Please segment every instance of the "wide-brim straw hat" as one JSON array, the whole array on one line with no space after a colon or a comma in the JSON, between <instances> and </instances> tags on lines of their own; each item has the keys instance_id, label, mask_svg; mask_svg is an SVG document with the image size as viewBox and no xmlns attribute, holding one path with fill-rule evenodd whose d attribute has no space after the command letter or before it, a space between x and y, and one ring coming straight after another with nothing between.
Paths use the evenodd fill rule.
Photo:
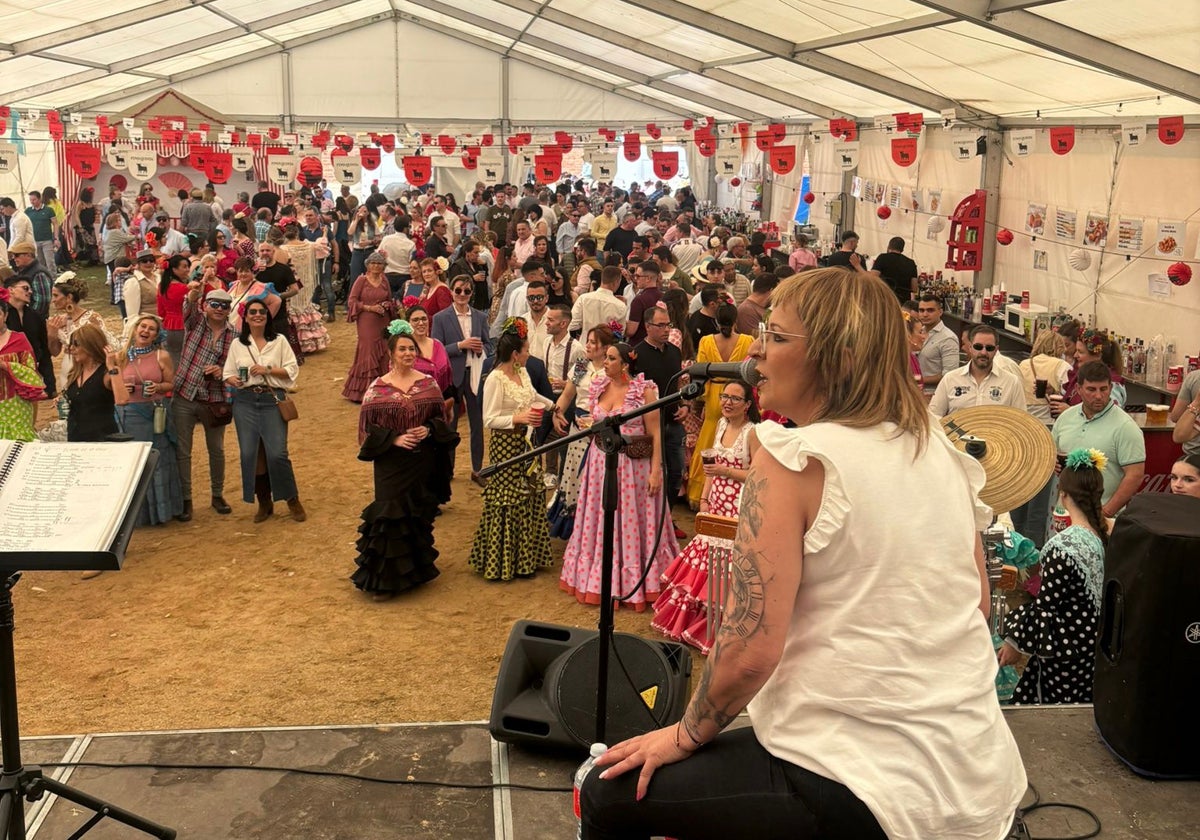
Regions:
<instances>
[{"instance_id":1,"label":"wide-brim straw hat","mask_svg":"<svg viewBox=\"0 0 1200 840\"><path fill-rule=\"evenodd\" d=\"M1054 470L1056 448L1049 431L1044 424L1022 410L1005 406L979 406L957 410L941 419L941 426L954 446L961 451L967 452L966 436L982 439L986 447L984 455L978 459L986 474L986 483L980 494L980 499L998 514L1010 511L1030 501L1048 481Z\"/></svg>"}]
</instances>

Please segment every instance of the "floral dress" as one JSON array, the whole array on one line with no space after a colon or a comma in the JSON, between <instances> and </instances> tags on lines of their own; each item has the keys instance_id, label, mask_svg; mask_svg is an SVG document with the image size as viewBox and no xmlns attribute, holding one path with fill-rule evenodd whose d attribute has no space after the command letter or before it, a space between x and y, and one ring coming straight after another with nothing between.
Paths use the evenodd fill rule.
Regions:
<instances>
[{"instance_id":1,"label":"floral dress","mask_svg":"<svg viewBox=\"0 0 1200 840\"><path fill-rule=\"evenodd\" d=\"M7 331L0 349L0 439L30 441L35 437L34 422L36 401L45 399L44 383L37 370L33 350L24 333Z\"/></svg>"},{"instance_id":2,"label":"floral dress","mask_svg":"<svg viewBox=\"0 0 1200 840\"><path fill-rule=\"evenodd\" d=\"M1014 704L1091 703L1104 569L1104 547L1099 537L1088 529L1074 524L1050 538L1041 553L1042 584L1035 600L1018 608L1009 617L1006 641L1030 656L1013 696Z\"/></svg>"},{"instance_id":3,"label":"floral dress","mask_svg":"<svg viewBox=\"0 0 1200 840\"><path fill-rule=\"evenodd\" d=\"M732 547L729 541L698 534L686 545L663 575L665 597L660 598L654 605L655 613L652 626L670 638L690 644L707 654L709 650L707 613L708 605L708 577L710 553L715 550L729 551ZM714 476L709 486L709 514L737 519L739 512L741 493L744 482L722 476ZM731 447L720 444L727 430L727 422L723 417L718 423L713 447L718 451L717 463L741 471L749 467L748 435L755 424L745 422ZM718 601L724 594L717 592Z\"/></svg>"},{"instance_id":4,"label":"floral dress","mask_svg":"<svg viewBox=\"0 0 1200 840\"><path fill-rule=\"evenodd\" d=\"M302 350L305 355L326 349L329 345L329 337L322 315L312 301L317 284L317 267L314 244L306 241L288 241L282 246L288 255L300 288L297 294L287 299L288 319L295 331Z\"/></svg>"},{"instance_id":5,"label":"floral dress","mask_svg":"<svg viewBox=\"0 0 1200 840\"><path fill-rule=\"evenodd\" d=\"M659 596L661 575L680 550L668 515L660 533L658 525L663 502L662 489L652 495L647 490L653 459L633 459L622 453L619 457L619 506L616 518L612 580L613 597L641 612ZM580 490L573 532L564 555L560 587L582 603L596 605L600 603L602 559L603 519L602 501L606 455L594 444L590 447L580 482ZM631 410L645 404L645 389L652 384L640 374L630 380L623 405L617 413L600 406L600 398L611 380L602 374L594 377L590 387L589 400L593 420L598 421L609 415ZM623 435L646 435L644 417L636 417L621 426Z\"/></svg>"},{"instance_id":6,"label":"floral dress","mask_svg":"<svg viewBox=\"0 0 1200 840\"><path fill-rule=\"evenodd\" d=\"M687 485L688 498L693 507L697 507L705 478L702 467L701 458L702 451L712 446L718 420L721 416L719 399L725 383L713 381L706 384L704 398L704 420L693 448ZM740 334L728 359L722 357L714 336L705 336L701 339L697 352L696 363L728 363L741 362L747 358L754 339L748 334Z\"/></svg>"}]
</instances>

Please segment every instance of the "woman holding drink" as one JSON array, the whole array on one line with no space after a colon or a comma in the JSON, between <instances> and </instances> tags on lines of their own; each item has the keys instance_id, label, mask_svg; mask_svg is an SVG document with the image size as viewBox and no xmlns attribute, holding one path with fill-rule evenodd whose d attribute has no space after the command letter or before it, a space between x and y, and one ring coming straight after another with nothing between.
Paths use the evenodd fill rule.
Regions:
<instances>
[{"instance_id":1,"label":"woman holding drink","mask_svg":"<svg viewBox=\"0 0 1200 840\"><path fill-rule=\"evenodd\" d=\"M537 459L506 468L490 477L483 491L483 509L469 559L469 566L488 580L510 580L514 577L531 577L539 568L552 564L545 508L543 476ZM495 464L531 450L528 432L540 426L545 411L553 407L553 403L536 393L524 364L529 355L528 327L523 318L508 318L497 341L495 367L484 382L482 414L485 428L490 429L489 462Z\"/></svg>"}]
</instances>

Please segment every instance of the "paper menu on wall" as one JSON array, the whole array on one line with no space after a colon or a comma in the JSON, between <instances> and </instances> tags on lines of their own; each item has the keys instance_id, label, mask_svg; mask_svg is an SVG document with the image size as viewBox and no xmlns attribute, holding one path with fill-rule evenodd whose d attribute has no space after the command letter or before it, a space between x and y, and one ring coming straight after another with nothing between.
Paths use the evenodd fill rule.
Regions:
<instances>
[{"instance_id":1,"label":"paper menu on wall","mask_svg":"<svg viewBox=\"0 0 1200 840\"><path fill-rule=\"evenodd\" d=\"M111 547L133 497L151 450L150 443L53 443L0 441L0 557L6 552L42 553L89 552L107 551Z\"/></svg>"}]
</instances>

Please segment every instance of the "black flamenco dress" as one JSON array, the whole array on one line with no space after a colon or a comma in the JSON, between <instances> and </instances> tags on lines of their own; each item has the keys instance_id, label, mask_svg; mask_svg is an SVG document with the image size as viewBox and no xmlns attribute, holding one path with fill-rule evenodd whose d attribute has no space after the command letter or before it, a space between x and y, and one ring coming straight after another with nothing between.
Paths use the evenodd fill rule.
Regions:
<instances>
[{"instance_id":1,"label":"black flamenco dress","mask_svg":"<svg viewBox=\"0 0 1200 840\"><path fill-rule=\"evenodd\" d=\"M379 378L372 382L363 398L360 416L360 459L373 462L375 498L362 512L357 543L357 570L351 578L357 588L373 593L399 593L428 582L440 574L434 563L439 553L434 547L433 522L448 487L451 454L459 438L443 421L443 394L433 378L425 377L403 392ZM412 451L395 445L395 438L409 429L424 425L431 429L430 434Z\"/></svg>"}]
</instances>

